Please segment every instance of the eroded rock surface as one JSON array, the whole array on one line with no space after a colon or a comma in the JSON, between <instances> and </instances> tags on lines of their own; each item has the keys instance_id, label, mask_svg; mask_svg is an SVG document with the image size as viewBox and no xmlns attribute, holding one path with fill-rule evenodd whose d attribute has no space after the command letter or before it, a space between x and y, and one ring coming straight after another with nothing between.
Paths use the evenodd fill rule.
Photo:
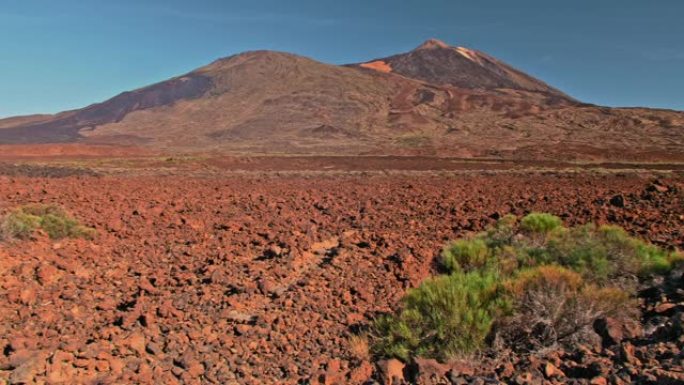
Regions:
<instances>
[{"instance_id":1,"label":"eroded rock surface","mask_svg":"<svg viewBox=\"0 0 684 385\"><path fill-rule=\"evenodd\" d=\"M488 176L412 177L228 177L224 178L73 176L57 179L0 177L0 211L35 202L59 204L99 233L94 240L52 241L38 233L33 239L0 243L0 383L99 383L232 384L363 383L374 375L373 363L352 352L347 339L356 326L368 324L377 313L392 310L406 290L434 272L434 258L447 240L480 230L507 213L522 215L532 210L559 214L569 225L591 221L622 225L631 233L661 245L684 247L684 185L682 177L658 180L635 176L546 175L524 176L500 174ZM578 378L579 383L628 383L642 378L646 383L680 383L681 313L680 276L643 295L648 317L643 332L653 343L627 336L601 347L569 352L556 352L549 358L525 358L489 367L490 373L464 366L457 370L425 362L421 366L441 375L440 381L462 381L532 383ZM617 194L624 198L620 208L609 202Z\"/></svg>"}]
</instances>

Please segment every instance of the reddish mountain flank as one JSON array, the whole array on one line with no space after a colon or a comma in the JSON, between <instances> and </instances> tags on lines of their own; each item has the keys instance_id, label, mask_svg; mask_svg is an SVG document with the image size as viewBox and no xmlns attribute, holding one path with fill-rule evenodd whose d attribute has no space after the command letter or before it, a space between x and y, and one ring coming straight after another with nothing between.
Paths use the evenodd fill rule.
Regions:
<instances>
[{"instance_id":1,"label":"reddish mountain flank","mask_svg":"<svg viewBox=\"0 0 684 385\"><path fill-rule=\"evenodd\" d=\"M223 59L179 77L120 95L101 103L51 116L41 115L0 120L0 144L69 143L131 145L162 152L266 153L407 155L411 154L465 157L494 157L531 159L630 160L635 161L684 160L684 113L664 110L608 108L583 104L546 84L484 53L463 47L452 47L440 41L429 40L411 52L346 66L329 65L296 55L267 51L248 52Z\"/></svg>"}]
</instances>

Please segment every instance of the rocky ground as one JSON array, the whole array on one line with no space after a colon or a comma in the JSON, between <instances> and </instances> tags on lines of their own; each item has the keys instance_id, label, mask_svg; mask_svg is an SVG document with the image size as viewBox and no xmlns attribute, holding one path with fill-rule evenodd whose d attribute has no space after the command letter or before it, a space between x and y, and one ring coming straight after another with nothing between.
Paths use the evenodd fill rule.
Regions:
<instances>
[{"instance_id":1,"label":"rocky ground","mask_svg":"<svg viewBox=\"0 0 684 385\"><path fill-rule=\"evenodd\" d=\"M377 313L391 310L408 287L414 286L434 271L434 259L446 241L481 229L507 213L522 215L533 210L559 214L569 225L588 222L621 224L629 232L663 246L684 248L684 177L675 175L655 181L652 176L606 174L526 175L499 173L490 175L412 176L229 176L213 178L66 175L62 178L0 176L0 210L37 202L59 204L99 233L94 239L52 241L40 234L29 240L0 243L0 383L31 383L296 384L300 383L351 384L386 380L387 373L422 383L486 383L499 381L520 383L681 383L681 272L643 291L644 324L635 330L622 325L597 325L606 345L529 357L512 357L494 362L483 356L481 361L449 366L424 361L400 370L396 362L376 362L349 345L349 334L368 323Z\"/></svg>"},{"instance_id":2,"label":"rocky ground","mask_svg":"<svg viewBox=\"0 0 684 385\"><path fill-rule=\"evenodd\" d=\"M377 380L385 383L448 384L456 385L479 384L514 384L518 385L555 384L623 385L628 384L684 384L684 268L679 268L669 274L643 283L643 289L639 292L640 312L638 319L625 321L609 318L597 320L593 326L599 341L594 345L581 345L570 349L558 348L527 355L501 354L497 357L482 357L472 360L457 360L448 364L442 364L430 359L417 359L407 366L396 360L378 361Z\"/></svg>"}]
</instances>

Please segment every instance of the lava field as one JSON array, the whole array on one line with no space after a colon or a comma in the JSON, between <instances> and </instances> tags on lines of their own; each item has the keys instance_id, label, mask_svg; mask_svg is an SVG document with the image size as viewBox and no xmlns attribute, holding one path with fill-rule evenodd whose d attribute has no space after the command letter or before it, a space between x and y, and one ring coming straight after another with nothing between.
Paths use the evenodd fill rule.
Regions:
<instances>
[{"instance_id":1,"label":"lava field","mask_svg":"<svg viewBox=\"0 0 684 385\"><path fill-rule=\"evenodd\" d=\"M52 240L40 232L30 239L0 242L0 382L17 383L265 384L334 383L362 384L373 376L375 363L354 352L349 343L350 334L367 326L377 314L393 310L408 287L413 287L435 271L435 260L446 241L482 230L503 215L542 211L558 215L569 225L589 222L618 224L628 232L662 246L684 248L684 178L675 174L660 178L635 174L536 174L494 173L490 175L412 176L349 175L325 176L228 175L223 177L71 175L60 178L0 176L0 212L30 203L58 204L98 233L93 240L78 239Z\"/></svg>"}]
</instances>

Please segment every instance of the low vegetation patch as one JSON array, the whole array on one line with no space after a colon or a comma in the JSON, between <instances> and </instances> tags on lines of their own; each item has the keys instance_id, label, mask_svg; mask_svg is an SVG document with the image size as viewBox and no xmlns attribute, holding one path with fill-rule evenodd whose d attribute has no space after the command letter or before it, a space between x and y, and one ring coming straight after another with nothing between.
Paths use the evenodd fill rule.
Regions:
<instances>
[{"instance_id":1,"label":"low vegetation patch","mask_svg":"<svg viewBox=\"0 0 684 385\"><path fill-rule=\"evenodd\" d=\"M5 239L25 239L30 237L34 231L39 229L45 232L51 239L74 238L92 238L95 234L95 230L91 228L81 225L78 221L67 214L62 208L52 205L45 205L38 204L34 205L29 205L18 208L5 215L0 222L0 238Z\"/></svg>"},{"instance_id":2,"label":"low vegetation patch","mask_svg":"<svg viewBox=\"0 0 684 385\"><path fill-rule=\"evenodd\" d=\"M371 335L372 351L377 355L405 360L418 356L445 360L489 349L511 349L517 351L533 351L557 345L587 341L595 336L591 327L596 319L604 317L630 317L634 308L634 284L641 277L667 272L683 258L681 254L667 251L630 236L620 227L587 225L567 228L559 217L543 213L532 213L519 220L513 216L506 216L490 229L469 239L456 240L444 247L441 262L446 274L428 279L416 288L409 290L397 312L377 319L373 326Z\"/></svg>"},{"instance_id":3,"label":"low vegetation patch","mask_svg":"<svg viewBox=\"0 0 684 385\"><path fill-rule=\"evenodd\" d=\"M633 308L629 292L616 287L602 287L584 280L580 274L566 268L558 266L547 265L521 271L503 284L514 305L513 311L506 317L501 319L494 334L499 344L517 351L533 351L556 345L591 341L593 336L592 325L596 319L604 317L629 317L628 309Z\"/></svg>"},{"instance_id":4,"label":"low vegetation patch","mask_svg":"<svg viewBox=\"0 0 684 385\"><path fill-rule=\"evenodd\" d=\"M487 272L456 273L449 275L444 275L428 279L418 288L409 291L405 297L402 310L398 314L379 318L376 323L376 352L384 356L396 357L405 360L414 355L447 359L453 356L472 352L480 349L496 318L505 312L509 305L502 294L498 274Z\"/></svg>"}]
</instances>

